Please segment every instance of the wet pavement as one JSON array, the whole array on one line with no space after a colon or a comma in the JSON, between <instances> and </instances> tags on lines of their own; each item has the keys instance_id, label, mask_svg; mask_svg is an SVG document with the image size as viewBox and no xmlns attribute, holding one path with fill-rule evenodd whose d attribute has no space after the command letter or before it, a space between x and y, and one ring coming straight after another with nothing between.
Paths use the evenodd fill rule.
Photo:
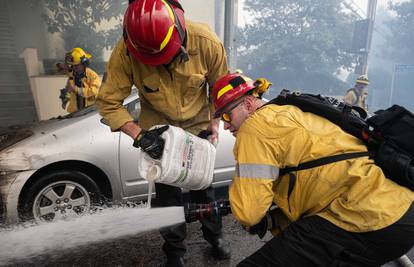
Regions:
<instances>
[{"instance_id":1,"label":"wet pavement","mask_svg":"<svg viewBox=\"0 0 414 267\"><path fill-rule=\"evenodd\" d=\"M74 249L62 251L58 249L52 254L42 255L35 258L27 259L23 262L19 262L11 266L150 266L148 267L162 266L165 259L161 246L163 242L159 232L150 232L143 235L102 242L84 246ZM231 259L223 261L217 261L212 258L209 244L203 240L199 223L193 223L189 225L186 242L188 250L184 258L185 264L187 266L209 267L214 266L234 266L247 256L251 254L267 242L272 236L268 233L263 240L244 231L231 215L223 217L223 223L225 238L231 243L232 251L232 255ZM389 263L382 267L394 267L399 265L395 263ZM414 256L411 250L409 257Z\"/></svg>"},{"instance_id":2,"label":"wet pavement","mask_svg":"<svg viewBox=\"0 0 414 267\"><path fill-rule=\"evenodd\" d=\"M163 241L159 233L157 231L134 237L125 238L79 247L78 249L67 251L62 251L56 250L53 254L43 255L20 262L11 266L162 266L165 259L164 253L161 248ZM252 253L263 245L264 241L258 239L258 237L248 234L230 215L223 218L223 225L226 239L232 244L232 255L231 259L223 261L217 261L212 258L211 253L210 246L202 237L202 233L198 222L190 224L188 228L186 243L188 249L184 259L186 266L234 266L246 256ZM270 235L265 237L268 241Z\"/></svg>"}]
</instances>

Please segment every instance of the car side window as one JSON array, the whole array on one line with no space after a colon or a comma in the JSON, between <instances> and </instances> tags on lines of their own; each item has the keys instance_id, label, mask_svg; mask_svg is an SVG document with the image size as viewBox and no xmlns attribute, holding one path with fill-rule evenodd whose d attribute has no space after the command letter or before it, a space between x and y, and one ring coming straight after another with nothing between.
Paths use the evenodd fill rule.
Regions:
<instances>
[{"instance_id":1,"label":"car side window","mask_svg":"<svg viewBox=\"0 0 414 267\"><path fill-rule=\"evenodd\" d=\"M133 117L134 121L134 122L138 122L138 118L139 118L141 107L139 99L137 99L129 103L127 109L131 116Z\"/></svg>"}]
</instances>

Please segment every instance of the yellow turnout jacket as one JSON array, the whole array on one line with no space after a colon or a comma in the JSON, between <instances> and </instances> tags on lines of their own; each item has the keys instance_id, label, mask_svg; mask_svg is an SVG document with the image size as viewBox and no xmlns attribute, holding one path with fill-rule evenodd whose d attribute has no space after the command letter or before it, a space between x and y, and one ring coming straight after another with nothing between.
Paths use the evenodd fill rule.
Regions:
<instances>
[{"instance_id":1,"label":"yellow turnout jacket","mask_svg":"<svg viewBox=\"0 0 414 267\"><path fill-rule=\"evenodd\" d=\"M74 112L78 110L77 103L77 94L81 95L84 99L85 103L85 107L87 107L94 104L98 93L99 87L101 86L101 82L99 77L97 73L89 68L85 68L85 76L82 80L82 88L77 88L76 92L70 92L69 102L68 104L67 111L70 113ZM69 80L68 80L68 82L74 82Z\"/></svg>"},{"instance_id":2,"label":"yellow turnout jacket","mask_svg":"<svg viewBox=\"0 0 414 267\"><path fill-rule=\"evenodd\" d=\"M368 111L367 102L367 88L361 89L363 90L356 88L350 88L346 93L343 99L345 103L346 103L353 106L358 106L362 108L366 111Z\"/></svg>"},{"instance_id":3,"label":"yellow turnout jacket","mask_svg":"<svg viewBox=\"0 0 414 267\"><path fill-rule=\"evenodd\" d=\"M216 35L209 29L207 25L186 21L187 35L186 47L190 59L184 63L179 57L168 65L154 66L145 65L128 56L123 38L119 41L112 54L107 66L105 79L99 93L97 103L101 114L108 122L112 131L116 131L127 122L133 120L129 113L122 105L123 100L131 93L131 88L134 84L138 89L141 105L141 111L138 124L143 128L147 129L156 124L168 124L177 126L196 134L202 130L206 129L210 118L210 111L208 97L208 84L210 88L216 80L228 72L225 51L223 46Z\"/></svg>"},{"instance_id":4,"label":"yellow turnout jacket","mask_svg":"<svg viewBox=\"0 0 414 267\"><path fill-rule=\"evenodd\" d=\"M351 152L367 151L365 145L355 137L342 131L338 126L325 119L310 113L302 112L299 108L292 106L267 105L259 109L244 122L238 131L234 152L237 163L237 169L229 193L233 215L243 224L247 226L256 225L274 202L279 207L290 221L295 221L304 216L318 215L343 229L353 232L365 232L381 229L397 221L408 209L414 198L414 193L386 178L380 168L367 157L345 160L314 168L295 172L296 181L288 199L289 174L279 177L279 169L328 156Z\"/></svg>"}]
</instances>

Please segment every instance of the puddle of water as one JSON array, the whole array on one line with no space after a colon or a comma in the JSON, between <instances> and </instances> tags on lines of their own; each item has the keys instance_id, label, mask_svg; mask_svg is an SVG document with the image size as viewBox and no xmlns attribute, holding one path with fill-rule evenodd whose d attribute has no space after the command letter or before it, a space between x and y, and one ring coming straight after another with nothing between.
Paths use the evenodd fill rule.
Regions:
<instances>
[{"instance_id":1,"label":"puddle of water","mask_svg":"<svg viewBox=\"0 0 414 267\"><path fill-rule=\"evenodd\" d=\"M65 249L96 242L128 236L132 236L180 223L185 222L183 207L167 207L165 208L110 208L104 209L98 213L84 216L69 220L44 223L28 227L20 226L13 228L0 231L0 260L1 264L11 264L14 262L40 255L49 253L57 249Z\"/></svg>"}]
</instances>

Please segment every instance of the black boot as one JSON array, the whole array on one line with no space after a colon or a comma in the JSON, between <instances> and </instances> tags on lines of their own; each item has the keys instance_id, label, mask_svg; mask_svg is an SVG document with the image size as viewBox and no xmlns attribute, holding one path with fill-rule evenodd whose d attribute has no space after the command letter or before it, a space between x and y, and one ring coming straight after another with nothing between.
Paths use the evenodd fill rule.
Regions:
<instances>
[{"instance_id":1,"label":"black boot","mask_svg":"<svg viewBox=\"0 0 414 267\"><path fill-rule=\"evenodd\" d=\"M167 261L165 265L165 267L184 267L184 262L182 257L176 256L169 256L171 257L167 257Z\"/></svg>"},{"instance_id":2,"label":"black boot","mask_svg":"<svg viewBox=\"0 0 414 267\"><path fill-rule=\"evenodd\" d=\"M223 239L224 238L220 238L216 240L215 241L212 245L212 253L214 258L218 260L221 260L230 259L231 255L231 253L230 244Z\"/></svg>"}]
</instances>

